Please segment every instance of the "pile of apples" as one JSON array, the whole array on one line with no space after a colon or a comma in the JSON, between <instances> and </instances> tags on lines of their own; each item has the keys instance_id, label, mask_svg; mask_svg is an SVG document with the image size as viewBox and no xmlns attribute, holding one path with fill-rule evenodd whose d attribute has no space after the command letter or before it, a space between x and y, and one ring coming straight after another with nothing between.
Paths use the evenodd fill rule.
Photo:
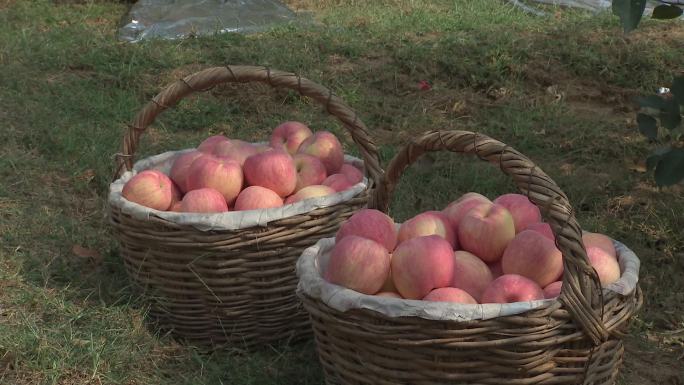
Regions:
<instances>
[{"instance_id":1,"label":"pile of apples","mask_svg":"<svg viewBox=\"0 0 684 385\"><path fill-rule=\"evenodd\" d=\"M342 145L334 134L327 131L318 131L314 133L303 123L291 121L282 123L273 130L269 145L258 145L219 135L208 137L195 149L176 158L168 175L156 170L145 170L132 177L123 187L122 194L127 200L161 211L208 213L273 208L307 199L329 195L348 189L363 180L363 172L351 164L345 163Z\"/></svg>"},{"instance_id":2,"label":"pile of apples","mask_svg":"<svg viewBox=\"0 0 684 385\"><path fill-rule=\"evenodd\" d=\"M365 294L417 300L452 302L469 304L486 303L509 303L553 298L559 295L562 283L563 265L562 256L555 243L551 227L542 221L539 209L522 194L505 194L492 201L480 194L471 192L464 195L441 211L429 211L419 214L396 227L393 219L378 210L364 209L354 214L340 228L323 274L327 281ZM598 274L601 284L605 286L619 279L621 273L614 246L610 238L599 233L584 233L583 240L591 264Z\"/></svg>"}]
</instances>

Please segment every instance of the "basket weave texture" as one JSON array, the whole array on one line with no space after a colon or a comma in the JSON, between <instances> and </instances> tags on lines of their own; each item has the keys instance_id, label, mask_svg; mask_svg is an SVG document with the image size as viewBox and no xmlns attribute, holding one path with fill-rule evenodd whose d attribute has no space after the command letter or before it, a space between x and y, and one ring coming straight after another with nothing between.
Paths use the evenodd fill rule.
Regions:
<instances>
[{"instance_id":1,"label":"basket weave texture","mask_svg":"<svg viewBox=\"0 0 684 385\"><path fill-rule=\"evenodd\" d=\"M207 90L219 84L258 82L277 88L291 89L322 104L328 113L337 118L349 132L360 151L369 181L368 188L353 198L335 205L274 221L265 226L230 230L203 231L152 215L144 219L137 219L125 213L118 207L110 206L110 220L120 244L121 251L128 274L150 304L150 314L159 327L195 346L212 348L229 347L245 348L266 343L300 338L311 332L307 315L295 294L297 282L295 263L302 251L322 238L332 236L343 221L368 203L370 191L381 180L382 171L375 147L364 124L348 106L330 90L299 76L262 67L242 66L225 66L206 69L173 83L151 100L137 115L124 136L122 153L117 158L117 178L132 168L134 155L141 135L160 113L192 93Z\"/></svg>"},{"instance_id":2,"label":"basket weave texture","mask_svg":"<svg viewBox=\"0 0 684 385\"><path fill-rule=\"evenodd\" d=\"M596 273L590 266L581 239L581 231L566 197L556 184L530 160L509 146L480 134L463 131L432 131L413 141L396 155L388 167L383 183L376 191L375 203L379 209L387 211L392 192L403 171L424 153L431 151L449 151L476 155L481 159L497 165L514 180L518 188L538 206L554 231L557 245L563 254L565 272L561 294L558 299L540 307L520 314L484 320L433 320L417 317L392 317L373 310L358 308L342 312L327 306L321 299L299 292L305 307L310 314L318 351L328 384L543 384L614 384L624 353L622 340L630 319L643 303L639 287L627 295L601 289Z\"/></svg>"}]
</instances>

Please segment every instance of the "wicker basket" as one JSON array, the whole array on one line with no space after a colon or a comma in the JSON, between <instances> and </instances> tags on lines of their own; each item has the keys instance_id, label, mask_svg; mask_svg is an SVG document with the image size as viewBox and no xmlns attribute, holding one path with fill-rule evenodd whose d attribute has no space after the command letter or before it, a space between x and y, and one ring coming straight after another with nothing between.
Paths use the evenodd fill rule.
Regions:
<instances>
[{"instance_id":1,"label":"wicker basket","mask_svg":"<svg viewBox=\"0 0 684 385\"><path fill-rule=\"evenodd\" d=\"M340 293L332 295L312 290L297 290L312 320L319 355L328 384L613 384L623 357L623 337L629 320L642 304L642 296L637 284L638 266L631 272L633 287L626 296L600 288L595 271L589 265L581 239L581 231L565 195L552 180L528 159L510 147L483 135L462 131L436 131L427 133L404 148L390 163L383 183L377 190L376 205L386 212L392 191L402 172L426 151L450 151L476 155L481 159L498 165L541 210L554 232L557 244L564 256L563 290L558 300L543 301L522 313L489 318L480 316L464 320L425 317L425 312L412 312L413 316L389 316L393 307L388 302L381 312L368 304L381 299L355 293L347 308L336 310L321 299L339 300ZM306 260L312 248L306 251L299 262L301 266L310 266ZM323 282L315 268L316 282ZM483 315L485 307L499 305L481 305Z\"/></svg>"},{"instance_id":2,"label":"wicker basket","mask_svg":"<svg viewBox=\"0 0 684 385\"><path fill-rule=\"evenodd\" d=\"M340 224L357 210L367 205L371 190L382 175L376 148L369 136L365 125L349 107L329 90L299 76L262 67L240 66L226 66L206 69L173 83L155 97L138 113L123 139L123 153L118 156L117 178L132 168L133 159L140 136L162 111L194 92L207 90L219 84L258 82L277 88L291 89L322 104L328 113L337 118L350 133L362 156L369 184L361 193L341 203L273 221L266 225L237 230L202 231L193 226L183 225L152 215L142 220L122 212L121 207L110 206L110 218L120 245L127 272L150 304L150 315L160 328L196 346L205 347L229 346L239 348L302 337L311 332L307 315L295 294L296 282L295 263L302 251L319 239L334 234Z\"/></svg>"}]
</instances>

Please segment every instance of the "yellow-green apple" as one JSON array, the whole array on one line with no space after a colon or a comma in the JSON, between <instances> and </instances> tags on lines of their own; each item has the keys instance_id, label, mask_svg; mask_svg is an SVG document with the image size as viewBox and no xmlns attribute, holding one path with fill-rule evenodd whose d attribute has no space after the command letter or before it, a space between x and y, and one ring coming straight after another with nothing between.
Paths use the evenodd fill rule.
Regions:
<instances>
[{"instance_id":1,"label":"yellow-green apple","mask_svg":"<svg viewBox=\"0 0 684 385\"><path fill-rule=\"evenodd\" d=\"M329 282L366 294L375 294L380 290L389 273L390 265L390 259L388 251L380 244L372 240L354 235L350 235L336 243L331 253L324 277Z\"/></svg>"},{"instance_id":2,"label":"yellow-green apple","mask_svg":"<svg viewBox=\"0 0 684 385\"><path fill-rule=\"evenodd\" d=\"M356 167L348 163L344 163L340 168L339 173L345 175L349 181L353 184L360 183L363 179L363 173Z\"/></svg>"},{"instance_id":3,"label":"yellow-green apple","mask_svg":"<svg viewBox=\"0 0 684 385\"><path fill-rule=\"evenodd\" d=\"M443 210L442 210L449 219L455 232L457 232L459 223L463 217L469 210L478 205L484 203L492 203L489 199L478 193L470 192L463 195L458 199L450 204Z\"/></svg>"},{"instance_id":4,"label":"yellow-green apple","mask_svg":"<svg viewBox=\"0 0 684 385\"><path fill-rule=\"evenodd\" d=\"M332 188L338 192L346 190L350 188L354 185L344 174L339 173L333 174L328 176L321 184L328 186Z\"/></svg>"},{"instance_id":5,"label":"yellow-green apple","mask_svg":"<svg viewBox=\"0 0 684 385\"><path fill-rule=\"evenodd\" d=\"M555 243L540 233L532 230L524 230L516 235L514 239L508 244L503 254L501 261L504 274L517 274L528 278L534 281L539 285L543 287L557 280L561 275L563 271L563 263L561 251L555 246Z\"/></svg>"},{"instance_id":6,"label":"yellow-green apple","mask_svg":"<svg viewBox=\"0 0 684 385\"><path fill-rule=\"evenodd\" d=\"M235 202L234 207L234 211L251 210L279 207L283 205L283 199L278 194L271 190L260 186L249 186L240 192Z\"/></svg>"},{"instance_id":7,"label":"yellow-green apple","mask_svg":"<svg viewBox=\"0 0 684 385\"><path fill-rule=\"evenodd\" d=\"M435 235L429 235L410 239L399 244L394 251L391 260L391 270L394 283L398 291L405 299L421 299L434 289L449 286L453 277L453 250L450 244L442 237Z\"/></svg>"},{"instance_id":8,"label":"yellow-green apple","mask_svg":"<svg viewBox=\"0 0 684 385\"><path fill-rule=\"evenodd\" d=\"M272 132L270 140L270 146L276 149L284 150L291 154L295 154L301 145L305 140L313 135L312 131L303 123L295 121L288 121L277 126Z\"/></svg>"},{"instance_id":9,"label":"yellow-green apple","mask_svg":"<svg viewBox=\"0 0 684 385\"><path fill-rule=\"evenodd\" d=\"M394 298L401 299L404 297L401 297L398 293L394 292L382 291L375 294L376 296Z\"/></svg>"},{"instance_id":10,"label":"yellow-green apple","mask_svg":"<svg viewBox=\"0 0 684 385\"><path fill-rule=\"evenodd\" d=\"M481 298L482 294L486 288L493 279L492 273L487 265L476 256L466 251L459 250L454 252L454 272L451 284L450 286L464 290L469 294L478 302Z\"/></svg>"},{"instance_id":11,"label":"yellow-green apple","mask_svg":"<svg viewBox=\"0 0 684 385\"><path fill-rule=\"evenodd\" d=\"M440 236L448 241L454 250L458 247L456 237L448 219L441 211L428 211L417 215L406 221L400 226L398 234L398 242L400 243L406 240L420 236L435 235Z\"/></svg>"},{"instance_id":12,"label":"yellow-green apple","mask_svg":"<svg viewBox=\"0 0 684 385\"><path fill-rule=\"evenodd\" d=\"M327 186L321 185L310 185L312 186L307 186L298 191L294 194L290 196L285 200L285 204L290 204L307 199L321 197L334 194L337 192L331 188Z\"/></svg>"},{"instance_id":13,"label":"yellow-green apple","mask_svg":"<svg viewBox=\"0 0 684 385\"><path fill-rule=\"evenodd\" d=\"M463 290L458 288L450 287L445 287L443 288L438 288L431 291L422 299L425 301L448 302L467 304L476 304L478 303L470 294Z\"/></svg>"},{"instance_id":14,"label":"yellow-green apple","mask_svg":"<svg viewBox=\"0 0 684 385\"><path fill-rule=\"evenodd\" d=\"M224 212L228 211L228 206L222 194L218 190L211 188L200 188L187 192L182 200L180 209L182 212L205 213L211 213Z\"/></svg>"},{"instance_id":15,"label":"yellow-green apple","mask_svg":"<svg viewBox=\"0 0 684 385\"><path fill-rule=\"evenodd\" d=\"M541 214L539 208L529 200L527 196L520 194L511 193L502 195L496 198L493 203L499 204L507 208L513 218L517 234L527 228L531 224L536 223L541 221Z\"/></svg>"},{"instance_id":16,"label":"yellow-green apple","mask_svg":"<svg viewBox=\"0 0 684 385\"><path fill-rule=\"evenodd\" d=\"M187 180L187 187L189 191L202 188L212 188L220 192L229 206L233 203L242 189L244 180L242 168L238 163L230 159L223 159L212 156L204 156L195 160L189 168Z\"/></svg>"},{"instance_id":17,"label":"yellow-green apple","mask_svg":"<svg viewBox=\"0 0 684 385\"><path fill-rule=\"evenodd\" d=\"M601 248L593 246L586 248L588 258L590 263L597 273L602 286L606 286L616 281L620 278L621 273L619 264L616 258L612 256Z\"/></svg>"},{"instance_id":18,"label":"yellow-green apple","mask_svg":"<svg viewBox=\"0 0 684 385\"><path fill-rule=\"evenodd\" d=\"M546 299L549 299L558 297L561 291L562 283L562 281L555 281L548 285L543 288L543 292Z\"/></svg>"},{"instance_id":19,"label":"yellow-green apple","mask_svg":"<svg viewBox=\"0 0 684 385\"><path fill-rule=\"evenodd\" d=\"M482 295L481 303L504 303L523 302L544 299L544 293L537 283L523 276L512 274L506 274L492 281Z\"/></svg>"},{"instance_id":20,"label":"yellow-green apple","mask_svg":"<svg viewBox=\"0 0 684 385\"><path fill-rule=\"evenodd\" d=\"M548 223L538 222L537 223L531 224L527 226L526 230L536 231L537 232L549 239L555 243L555 240L553 232L551 227Z\"/></svg>"},{"instance_id":21,"label":"yellow-green apple","mask_svg":"<svg viewBox=\"0 0 684 385\"><path fill-rule=\"evenodd\" d=\"M327 174L330 175L337 173L343 164L344 156L341 144L335 135L327 131L318 131L302 142L298 150L299 153L305 153L319 158L325 166Z\"/></svg>"},{"instance_id":22,"label":"yellow-green apple","mask_svg":"<svg viewBox=\"0 0 684 385\"><path fill-rule=\"evenodd\" d=\"M616 257L616 251L613 242L610 237L599 233L584 232L582 236L583 243L585 248L592 247L598 247L602 249L611 256Z\"/></svg>"},{"instance_id":23,"label":"yellow-green apple","mask_svg":"<svg viewBox=\"0 0 684 385\"><path fill-rule=\"evenodd\" d=\"M374 209L361 209L350 217L347 221L342 224L336 235L336 242L338 242L348 235L355 235L367 238L375 241L381 244L390 252L395 249L397 242L397 233L394 221L390 217L378 210Z\"/></svg>"},{"instance_id":24,"label":"yellow-green apple","mask_svg":"<svg viewBox=\"0 0 684 385\"><path fill-rule=\"evenodd\" d=\"M239 140L231 140L222 142L216 144L213 150L213 155L220 158L227 158L235 161L242 166L247 158L260 152L258 148L250 143Z\"/></svg>"},{"instance_id":25,"label":"yellow-green apple","mask_svg":"<svg viewBox=\"0 0 684 385\"><path fill-rule=\"evenodd\" d=\"M274 191L282 197L288 196L294 192L297 181L297 172L293 158L287 152L280 150L272 150L253 155L246 160L243 166L245 177L249 185L256 185L268 188Z\"/></svg>"},{"instance_id":26,"label":"yellow-green apple","mask_svg":"<svg viewBox=\"0 0 684 385\"><path fill-rule=\"evenodd\" d=\"M166 211L171 205L173 198L173 182L164 174L155 170L145 170L132 177L124 186L122 190L122 196L129 201L157 210Z\"/></svg>"},{"instance_id":27,"label":"yellow-green apple","mask_svg":"<svg viewBox=\"0 0 684 385\"><path fill-rule=\"evenodd\" d=\"M207 138L203 141L200 144L197 148L198 151L205 153L211 154L213 151L215 146L220 143L225 142L229 142L229 139L222 135L215 135Z\"/></svg>"},{"instance_id":28,"label":"yellow-green apple","mask_svg":"<svg viewBox=\"0 0 684 385\"><path fill-rule=\"evenodd\" d=\"M170 178L174 181L183 193L188 191L187 186L187 177L189 169L192 163L198 158L204 155L202 152L194 150L183 154L177 157L174 162L172 166L169 174Z\"/></svg>"},{"instance_id":29,"label":"yellow-green apple","mask_svg":"<svg viewBox=\"0 0 684 385\"><path fill-rule=\"evenodd\" d=\"M498 261L501 257L505 248L508 244L515 236L515 229L513 219L507 209L501 205L489 203L482 203L470 209L462 218L457 228L458 232L458 238L461 248L474 254L484 261L490 263Z\"/></svg>"},{"instance_id":30,"label":"yellow-green apple","mask_svg":"<svg viewBox=\"0 0 684 385\"><path fill-rule=\"evenodd\" d=\"M295 192L298 191L304 187L312 185L321 185L327 176L325 167L319 159L311 155L299 153L294 155L294 161L297 174L297 180L295 188Z\"/></svg>"}]
</instances>

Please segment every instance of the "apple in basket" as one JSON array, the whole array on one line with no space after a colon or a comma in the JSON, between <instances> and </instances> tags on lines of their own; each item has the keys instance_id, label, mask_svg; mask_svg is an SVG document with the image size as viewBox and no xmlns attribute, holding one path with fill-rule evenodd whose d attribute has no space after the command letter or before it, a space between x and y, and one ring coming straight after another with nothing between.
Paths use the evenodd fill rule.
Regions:
<instances>
[{"instance_id":1,"label":"apple in basket","mask_svg":"<svg viewBox=\"0 0 684 385\"><path fill-rule=\"evenodd\" d=\"M598 233L585 232L582 236L583 243L586 248L593 247L597 247L603 250L611 256L616 257L616 251L613 242L610 238L605 235Z\"/></svg>"},{"instance_id":2,"label":"apple in basket","mask_svg":"<svg viewBox=\"0 0 684 385\"><path fill-rule=\"evenodd\" d=\"M519 275L513 274L505 274L491 282L482 295L481 303L506 303L521 302L544 299L544 293L537 283L529 279Z\"/></svg>"},{"instance_id":3,"label":"apple in basket","mask_svg":"<svg viewBox=\"0 0 684 385\"><path fill-rule=\"evenodd\" d=\"M493 202L504 206L510 213L514 221L516 233L518 233L522 231L530 225L541 221L541 214L539 208L530 201L525 195L519 194L505 194L496 198Z\"/></svg>"},{"instance_id":4,"label":"apple in basket","mask_svg":"<svg viewBox=\"0 0 684 385\"><path fill-rule=\"evenodd\" d=\"M503 254L501 261L504 274L518 274L533 280L542 287L544 287L553 282L558 280L563 271L563 263L561 251L557 249L555 243L540 233L529 230L524 230L515 236L515 237L507 246Z\"/></svg>"},{"instance_id":5,"label":"apple in basket","mask_svg":"<svg viewBox=\"0 0 684 385\"><path fill-rule=\"evenodd\" d=\"M286 197L293 193L295 189L297 181L297 173L295 163L293 159L287 152L280 150L272 150L250 156L245 162L243 167L245 178L248 184L265 187L275 192L282 197Z\"/></svg>"},{"instance_id":6,"label":"apple in basket","mask_svg":"<svg viewBox=\"0 0 684 385\"><path fill-rule=\"evenodd\" d=\"M390 252L394 250L397 242L397 234L394 221L390 217L378 210L372 209L361 209L353 215L345 222L341 225L336 235L336 242L340 242L345 236L355 235L367 238L375 241L381 244Z\"/></svg>"},{"instance_id":7,"label":"apple in basket","mask_svg":"<svg viewBox=\"0 0 684 385\"><path fill-rule=\"evenodd\" d=\"M454 253L454 272L451 284L450 286L461 289L465 291L472 296L475 300L480 301L484 291L494 278L491 270L483 261L476 256L466 251L460 250Z\"/></svg>"},{"instance_id":8,"label":"apple in basket","mask_svg":"<svg viewBox=\"0 0 684 385\"><path fill-rule=\"evenodd\" d=\"M539 223L534 223L527 226L528 227L524 230L527 230L535 231L541 234L555 243L555 240L553 232L550 225L547 223L537 222Z\"/></svg>"},{"instance_id":9,"label":"apple in basket","mask_svg":"<svg viewBox=\"0 0 684 385\"><path fill-rule=\"evenodd\" d=\"M455 201L449 204L443 211L444 213L450 221L456 233L461 220L469 210L478 205L484 203L492 203L489 199L478 193L470 192L465 194Z\"/></svg>"},{"instance_id":10,"label":"apple in basket","mask_svg":"<svg viewBox=\"0 0 684 385\"><path fill-rule=\"evenodd\" d=\"M312 131L303 123L295 121L288 121L277 126L273 131L270 140L270 146L276 149L284 150L292 155L296 153L302 143L307 139L313 135Z\"/></svg>"},{"instance_id":11,"label":"apple in basket","mask_svg":"<svg viewBox=\"0 0 684 385\"><path fill-rule=\"evenodd\" d=\"M344 160L344 156L341 144L335 135L327 131L318 131L303 142L302 142L297 152L308 154L319 158L326 167L327 174L330 175L337 173L340 169Z\"/></svg>"},{"instance_id":12,"label":"apple in basket","mask_svg":"<svg viewBox=\"0 0 684 385\"><path fill-rule=\"evenodd\" d=\"M448 241L438 235L430 235L413 238L400 243L393 252L391 263L392 279L398 291L405 299L421 299L434 289L450 286L453 276L453 250Z\"/></svg>"},{"instance_id":13,"label":"apple in basket","mask_svg":"<svg viewBox=\"0 0 684 385\"><path fill-rule=\"evenodd\" d=\"M327 177L321 184L328 186L332 188L338 192L346 190L350 188L354 185L348 178L347 176L341 173L336 173L338 174L333 174Z\"/></svg>"},{"instance_id":14,"label":"apple in basket","mask_svg":"<svg viewBox=\"0 0 684 385\"><path fill-rule=\"evenodd\" d=\"M234 139L232 140L220 142L215 145L212 152L215 157L232 159L242 166L247 158L260 152L260 149L256 146L250 143Z\"/></svg>"},{"instance_id":15,"label":"apple in basket","mask_svg":"<svg viewBox=\"0 0 684 385\"><path fill-rule=\"evenodd\" d=\"M228 138L222 135L215 135L207 138L198 145L197 150L203 153L212 154L216 145L223 142L228 142L229 140Z\"/></svg>"},{"instance_id":16,"label":"apple in basket","mask_svg":"<svg viewBox=\"0 0 684 385\"><path fill-rule=\"evenodd\" d=\"M429 211L417 215L403 223L399 228L398 239L399 243L409 239L421 236L436 235L440 236L448 241L452 248L456 248L457 244L456 236L446 215L439 211Z\"/></svg>"},{"instance_id":17,"label":"apple in basket","mask_svg":"<svg viewBox=\"0 0 684 385\"><path fill-rule=\"evenodd\" d=\"M228 205L232 205L243 187L243 174L242 167L235 161L228 159L222 159L211 156L203 156L195 160L189 168L187 180L187 187L189 191L202 188L212 188L220 192Z\"/></svg>"},{"instance_id":18,"label":"apple in basket","mask_svg":"<svg viewBox=\"0 0 684 385\"><path fill-rule=\"evenodd\" d=\"M194 150L183 154L177 157L173 163L169 174L170 178L174 181L181 191L184 193L188 191L187 184L187 178L190 167L197 158L201 157L205 154L196 150Z\"/></svg>"},{"instance_id":19,"label":"apple in basket","mask_svg":"<svg viewBox=\"0 0 684 385\"><path fill-rule=\"evenodd\" d=\"M560 294L561 289L562 285L562 281L556 281L552 283L543 288L543 292L546 299L557 298Z\"/></svg>"},{"instance_id":20,"label":"apple in basket","mask_svg":"<svg viewBox=\"0 0 684 385\"><path fill-rule=\"evenodd\" d=\"M122 192L122 196L129 201L157 210L167 210L171 205L173 201L173 182L164 174L159 171L153 170L145 170L132 177L124 186Z\"/></svg>"},{"instance_id":21,"label":"apple in basket","mask_svg":"<svg viewBox=\"0 0 684 385\"><path fill-rule=\"evenodd\" d=\"M365 294L375 294L380 290L389 273L390 265L390 256L388 251L380 244L372 240L354 235L350 235L337 242L331 253L324 277L329 282L340 285Z\"/></svg>"},{"instance_id":22,"label":"apple in basket","mask_svg":"<svg viewBox=\"0 0 684 385\"><path fill-rule=\"evenodd\" d=\"M192 190L185 194L182 200L180 209L182 212L199 213L215 213L228 211L228 206L222 193L212 188L202 188L198 189Z\"/></svg>"},{"instance_id":23,"label":"apple in basket","mask_svg":"<svg viewBox=\"0 0 684 385\"><path fill-rule=\"evenodd\" d=\"M586 249L588 258L591 265L596 271L602 286L608 285L616 281L620 278L621 273L619 264L616 258L598 247L591 246Z\"/></svg>"},{"instance_id":24,"label":"apple in basket","mask_svg":"<svg viewBox=\"0 0 684 385\"><path fill-rule=\"evenodd\" d=\"M470 252L476 255L486 262L490 263L498 261L501 257L507 245L515 236L515 230L513 218L505 207L497 204L487 203L482 203L469 210L461 220L458 226L458 239L462 249Z\"/></svg>"},{"instance_id":25,"label":"apple in basket","mask_svg":"<svg viewBox=\"0 0 684 385\"><path fill-rule=\"evenodd\" d=\"M275 192L262 186L249 186L240 192L235 202L234 207L235 211L263 209L278 207L283 206L283 199Z\"/></svg>"},{"instance_id":26,"label":"apple in basket","mask_svg":"<svg viewBox=\"0 0 684 385\"><path fill-rule=\"evenodd\" d=\"M348 163L344 163L340 168L339 173L345 175L349 181L353 184L360 183L363 179L363 172L353 165Z\"/></svg>"},{"instance_id":27,"label":"apple in basket","mask_svg":"<svg viewBox=\"0 0 684 385\"><path fill-rule=\"evenodd\" d=\"M305 187L313 185L321 185L327 177L326 169L322 162L317 158L311 155L299 153L294 155L294 161L297 174L297 180L295 188L295 192L300 190Z\"/></svg>"},{"instance_id":28,"label":"apple in basket","mask_svg":"<svg viewBox=\"0 0 684 385\"><path fill-rule=\"evenodd\" d=\"M477 304L478 302L469 294L465 291L461 289L450 287L446 287L444 288L434 289L423 298L424 301L452 302L456 303L471 304Z\"/></svg>"},{"instance_id":29,"label":"apple in basket","mask_svg":"<svg viewBox=\"0 0 684 385\"><path fill-rule=\"evenodd\" d=\"M331 188L327 186L321 185L312 185L303 188L287 198L285 201L286 204L294 203L302 200L330 195L334 194L337 192Z\"/></svg>"}]
</instances>

